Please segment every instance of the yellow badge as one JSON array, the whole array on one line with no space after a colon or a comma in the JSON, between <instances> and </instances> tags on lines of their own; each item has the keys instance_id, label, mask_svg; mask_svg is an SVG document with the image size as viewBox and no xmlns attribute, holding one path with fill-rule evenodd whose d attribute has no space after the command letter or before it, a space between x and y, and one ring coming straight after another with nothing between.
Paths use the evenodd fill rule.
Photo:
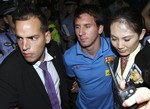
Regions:
<instances>
[{"instance_id":1,"label":"yellow badge","mask_svg":"<svg viewBox=\"0 0 150 109\"><path fill-rule=\"evenodd\" d=\"M139 74L137 69L133 69L135 70L131 71L130 79L136 84L143 83L144 80L143 79L141 75Z\"/></svg>"},{"instance_id":2,"label":"yellow badge","mask_svg":"<svg viewBox=\"0 0 150 109\"><path fill-rule=\"evenodd\" d=\"M110 70L105 70L105 74L106 76L110 76L111 75Z\"/></svg>"}]
</instances>

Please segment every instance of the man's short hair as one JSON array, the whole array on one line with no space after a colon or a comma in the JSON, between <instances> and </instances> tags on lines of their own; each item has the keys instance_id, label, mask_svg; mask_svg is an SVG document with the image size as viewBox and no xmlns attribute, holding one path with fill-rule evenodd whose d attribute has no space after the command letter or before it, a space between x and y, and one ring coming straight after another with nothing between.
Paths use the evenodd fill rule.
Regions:
<instances>
[{"instance_id":1,"label":"man's short hair","mask_svg":"<svg viewBox=\"0 0 150 109\"><path fill-rule=\"evenodd\" d=\"M12 15L15 10L17 9L18 5L17 3L11 2L4 2L6 3L2 3L0 6L0 15L4 16L8 15Z\"/></svg>"},{"instance_id":2,"label":"man's short hair","mask_svg":"<svg viewBox=\"0 0 150 109\"><path fill-rule=\"evenodd\" d=\"M40 20L41 24L41 30L44 32L48 31L48 25L46 17L44 14L39 8L32 4L25 3L23 4L22 4L19 6L18 7L13 15L13 20L14 24L15 22L20 20L20 21L24 20L28 20L34 17L34 18L38 18Z\"/></svg>"}]
</instances>

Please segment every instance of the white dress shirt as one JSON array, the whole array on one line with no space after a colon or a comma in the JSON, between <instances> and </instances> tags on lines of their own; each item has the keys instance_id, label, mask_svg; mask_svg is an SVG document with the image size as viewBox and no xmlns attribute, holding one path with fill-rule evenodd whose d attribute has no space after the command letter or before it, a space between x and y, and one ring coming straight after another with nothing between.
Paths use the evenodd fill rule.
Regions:
<instances>
[{"instance_id":1,"label":"white dress shirt","mask_svg":"<svg viewBox=\"0 0 150 109\"><path fill-rule=\"evenodd\" d=\"M47 52L47 47L45 50L45 56L44 61L47 61L47 67L50 74L52 78L54 83L57 96L60 104L61 104L60 93L59 84L60 86L60 79L58 74L52 62L53 57ZM39 65L42 63L39 61L37 61L33 66L37 72L44 86L45 86L45 81L42 69L40 67L39 69ZM47 91L46 87L45 88Z\"/></svg>"}]
</instances>

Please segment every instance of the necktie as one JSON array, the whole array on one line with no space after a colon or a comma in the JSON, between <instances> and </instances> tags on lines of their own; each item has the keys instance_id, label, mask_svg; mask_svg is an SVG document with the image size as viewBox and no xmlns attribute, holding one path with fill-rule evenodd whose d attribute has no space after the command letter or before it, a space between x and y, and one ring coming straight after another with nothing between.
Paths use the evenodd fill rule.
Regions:
<instances>
[{"instance_id":1,"label":"necktie","mask_svg":"<svg viewBox=\"0 0 150 109\"><path fill-rule=\"evenodd\" d=\"M122 75L126 67L128 61L128 57L121 57L121 73Z\"/></svg>"},{"instance_id":2,"label":"necktie","mask_svg":"<svg viewBox=\"0 0 150 109\"><path fill-rule=\"evenodd\" d=\"M52 105L53 109L60 109L59 103L55 88L54 83L50 74L47 69L47 63L45 62L41 62L40 66L39 66L43 71L45 80L45 84L47 91L49 97Z\"/></svg>"}]
</instances>

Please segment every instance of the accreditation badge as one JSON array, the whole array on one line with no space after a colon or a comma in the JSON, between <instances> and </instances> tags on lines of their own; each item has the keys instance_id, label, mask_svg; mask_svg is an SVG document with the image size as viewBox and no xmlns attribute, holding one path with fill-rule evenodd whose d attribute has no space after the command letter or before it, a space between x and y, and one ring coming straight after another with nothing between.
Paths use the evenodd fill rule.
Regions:
<instances>
[{"instance_id":1,"label":"accreditation badge","mask_svg":"<svg viewBox=\"0 0 150 109\"><path fill-rule=\"evenodd\" d=\"M138 66L135 64L134 63L130 71L130 80L131 80L136 84L143 83L143 81L144 81L142 77L142 73Z\"/></svg>"},{"instance_id":2,"label":"accreditation badge","mask_svg":"<svg viewBox=\"0 0 150 109\"><path fill-rule=\"evenodd\" d=\"M105 70L105 76L110 76L111 74L110 70Z\"/></svg>"},{"instance_id":3,"label":"accreditation badge","mask_svg":"<svg viewBox=\"0 0 150 109\"><path fill-rule=\"evenodd\" d=\"M109 62L112 66L114 62L114 56L108 56L106 57L105 58L105 63L108 63ZM111 74L110 70L105 70L105 76L110 76Z\"/></svg>"}]
</instances>

